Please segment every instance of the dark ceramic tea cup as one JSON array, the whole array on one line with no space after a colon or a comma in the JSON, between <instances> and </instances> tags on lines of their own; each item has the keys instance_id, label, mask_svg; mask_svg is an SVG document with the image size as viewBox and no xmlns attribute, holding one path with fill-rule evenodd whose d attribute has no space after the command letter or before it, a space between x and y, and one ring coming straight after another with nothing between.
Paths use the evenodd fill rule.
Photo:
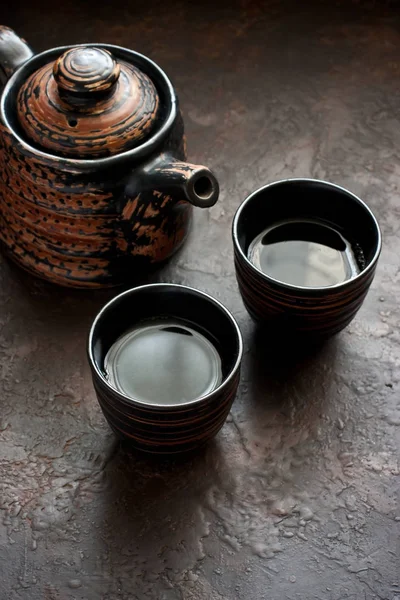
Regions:
<instances>
[{"instance_id":1,"label":"dark ceramic tea cup","mask_svg":"<svg viewBox=\"0 0 400 600\"><path fill-rule=\"evenodd\" d=\"M309 179L288 179L264 186L247 197L237 210L233 223L233 238L236 274L241 295L249 314L258 322L269 325L271 332L287 333L314 338L325 338L337 333L349 324L361 306L373 279L381 248L381 233L374 215L364 202L347 190L327 182Z\"/></svg>"},{"instance_id":2,"label":"dark ceramic tea cup","mask_svg":"<svg viewBox=\"0 0 400 600\"><path fill-rule=\"evenodd\" d=\"M119 437L130 442L133 447L147 452L168 454L191 450L211 439L222 427L229 412L238 387L243 348L241 334L235 319L223 305L203 292L184 286L172 284L153 284L134 288L119 295L109 302L95 318L89 335L88 354L95 389L99 403L110 426Z\"/></svg>"}]
</instances>

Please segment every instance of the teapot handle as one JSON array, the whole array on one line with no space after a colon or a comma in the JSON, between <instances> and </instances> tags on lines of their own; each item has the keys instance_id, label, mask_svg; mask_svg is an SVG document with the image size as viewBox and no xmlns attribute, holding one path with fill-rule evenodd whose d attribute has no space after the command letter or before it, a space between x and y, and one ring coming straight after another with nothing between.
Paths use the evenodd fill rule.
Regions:
<instances>
[{"instance_id":1,"label":"teapot handle","mask_svg":"<svg viewBox=\"0 0 400 600\"><path fill-rule=\"evenodd\" d=\"M14 72L23 64L31 58L34 54L28 44L11 29L5 26L0 26L0 84L4 85Z\"/></svg>"}]
</instances>

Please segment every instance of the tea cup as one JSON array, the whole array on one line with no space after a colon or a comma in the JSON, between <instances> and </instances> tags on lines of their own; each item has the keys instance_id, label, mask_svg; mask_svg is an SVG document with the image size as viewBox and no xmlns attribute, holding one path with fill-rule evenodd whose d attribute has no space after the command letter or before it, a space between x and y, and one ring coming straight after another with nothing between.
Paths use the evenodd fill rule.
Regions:
<instances>
[{"instance_id":1,"label":"tea cup","mask_svg":"<svg viewBox=\"0 0 400 600\"><path fill-rule=\"evenodd\" d=\"M360 308L372 283L381 249L381 233L376 218L366 204L353 193L335 184L318 180L301 178L281 180L264 186L250 194L238 208L233 221L232 232L236 275L239 288L245 307L254 320L265 325L279 334L292 334L314 338L325 338L337 333L350 323Z\"/></svg>"},{"instance_id":2,"label":"tea cup","mask_svg":"<svg viewBox=\"0 0 400 600\"><path fill-rule=\"evenodd\" d=\"M152 453L171 454L191 450L203 444L217 434L225 422L236 394L239 382L243 345L240 330L233 316L220 302L203 292L177 284L157 283L134 288L122 293L110 301L95 318L89 334L88 357L98 401L107 421L116 434L137 449Z\"/></svg>"}]
</instances>

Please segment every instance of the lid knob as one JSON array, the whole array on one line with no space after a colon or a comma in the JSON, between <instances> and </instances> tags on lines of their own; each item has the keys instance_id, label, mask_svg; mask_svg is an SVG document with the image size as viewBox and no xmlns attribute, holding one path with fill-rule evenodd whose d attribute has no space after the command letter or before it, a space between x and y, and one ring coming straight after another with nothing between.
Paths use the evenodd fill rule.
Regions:
<instances>
[{"instance_id":1,"label":"lid knob","mask_svg":"<svg viewBox=\"0 0 400 600\"><path fill-rule=\"evenodd\" d=\"M117 81L120 74L120 66L113 57L107 50L94 47L87 47L83 46L73 48L67 51L63 54L55 61L53 69L53 74L59 90L60 96L63 92L70 98L73 96L86 96L98 93L103 93L111 91Z\"/></svg>"}]
</instances>

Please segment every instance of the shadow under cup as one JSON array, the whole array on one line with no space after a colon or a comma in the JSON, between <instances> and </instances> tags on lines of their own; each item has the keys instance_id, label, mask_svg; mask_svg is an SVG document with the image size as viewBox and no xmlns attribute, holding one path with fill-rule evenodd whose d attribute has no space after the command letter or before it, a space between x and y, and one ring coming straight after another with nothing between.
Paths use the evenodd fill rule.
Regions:
<instances>
[{"instance_id":1,"label":"shadow under cup","mask_svg":"<svg viewBox=\"0 0 400 600\"><path fill-rule=\"evenodd\" d=\"M236 394L239 382L242 353L242 340L239 328L230 312L216 300L204 293L188 287L174 284L150 284L131 289L114 298L100 312L94 321L89 335L88 354L94 386L100 406L109 424L116 434L135 448L152 453L169 454L192 450L215 436L225 422ZM195 331L211 343L220 359L221 376L216 387L202 396L185 402L178 398L176 402L166 404L163 397L153 402L129 396L114 387L105 373L105 361L110 349L127 332L161 322L167 323L174 321ZM156 350L151 352L150 378L159 364L154 358ZM168 360L159 368L168 369ZM174 376L179 378L179 368ZM169 326L165 330L176 329ZM139 357L144 354L141 349ZM138 374L143 372L141 366Z\"/></svg>"},{"instance_id":2,"label":"shadow under cup","mask_svg":"<svg viewBox=\"0 0 400 600\"><path fill-rule=\"evenodd\" d=\"M327 182L309 179L290 179L272 183L252 193L238 208L233 223L233 238L236 274L240 292L247 310L256 321L267 325L276 333L294 334L311 338L325 338L337 333L349 324L361 306L373 279L381 248L381 236L378 224L373 214L363 201L350 192L336 185ZM260 270L248 257L250 245L262 232L275 225L298 220L315 223L329 227L343 236L364 257L358 273L340 283L322 287L306 287L281 281Z\"/></svg>"}]
</instances>

